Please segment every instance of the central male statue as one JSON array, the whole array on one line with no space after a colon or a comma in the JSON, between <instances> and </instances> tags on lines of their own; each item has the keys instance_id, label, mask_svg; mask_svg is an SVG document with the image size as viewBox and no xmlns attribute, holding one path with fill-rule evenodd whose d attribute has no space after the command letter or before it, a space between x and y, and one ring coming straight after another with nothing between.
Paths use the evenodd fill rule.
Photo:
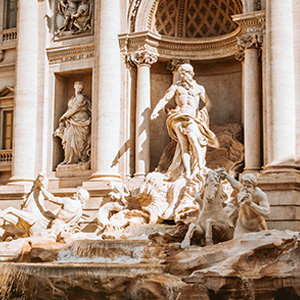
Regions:
<instances>
[{"instance_id":1,"label":"central male statue","mask_svg":"<svg viewBox=\"0 0 300 300\"><path fill-rule=\"evenodd\" d=\"M167 174L170 180L175 180L183 175L187 178L191 178L195 174L205 168L206 163L205 159L207 146L218 148L219 144L215 134L209 128L209 121L208 112L211 107L211 103L205 91L204 87L200 85L193 79L194 75L193 67L189 64L185 63L177 69L181 79L170 87L163 98L159 101L152 114L151 119L157 118L159 111L165 107L173 98L175 99L176 107L168 112L167 125L168 132L171 138L177 142L177 144L173 160L167 172ZM200 98L204 102L205 106L199 111Z\"/></svg>"}]
</instances>

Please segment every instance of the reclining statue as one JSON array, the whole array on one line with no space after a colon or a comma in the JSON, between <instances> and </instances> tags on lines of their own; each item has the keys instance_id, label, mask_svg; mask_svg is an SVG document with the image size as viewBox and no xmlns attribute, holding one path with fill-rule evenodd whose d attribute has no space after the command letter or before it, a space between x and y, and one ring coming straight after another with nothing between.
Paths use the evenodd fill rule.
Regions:
<instances>
[{"instance_id":1,"label":"reclining statue","mask_svg":"<svg viewBox=\"0 0 300 300\"><path fill-rule=\"evenodd\" d=\"M45 236L56 240L64 233L72 234L76 229L83 213L82 209L89 197L89 193L83 189L79 189L72 198L66 197L56 197L54 196L46 190L48 180L43 174L39 174L35 180L31 190L22 204L20 209L10 207L0 212L0 227L3 229L2 240L4 240L9 236L19 237L40 236ZM53 211L49 210L45 207L45 200L48 200L60 206L58 210Z\"/></svg>"}]
</instances>

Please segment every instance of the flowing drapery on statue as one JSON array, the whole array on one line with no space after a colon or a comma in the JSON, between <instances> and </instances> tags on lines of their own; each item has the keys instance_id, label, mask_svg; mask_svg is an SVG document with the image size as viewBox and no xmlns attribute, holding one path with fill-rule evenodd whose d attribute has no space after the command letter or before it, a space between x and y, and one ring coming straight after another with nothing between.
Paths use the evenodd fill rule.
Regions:
<instances>
[{"instance_id":1,"label":"flowing drapery on statue","mask_svg":"<svg viewBox=\"0 0 300 300\"><path fill-rule=\"evenodd\" d=\"M218 147L218 142L214 133L209 128L209 118L207 108L205 107L201 110L196 112L196 116L194 117L184 112L180 107L177 107L168 113L167 124L168 133L173 140L177 142L177 144L172 162L167 172L170 178L177 178L179 175L184 173L184 164L181 158L181 151L176 132L180 131L182 134L186 135L191 144L194 149L190 150L195 156L192 155L190 162L192 172L200 171L200 169L205 169L206 161L205 159L207 146ZM199 145L193 145L193 143L197 144Z\"/></svg>"},{"instance_id":2,"label":"flowing drapery on statue","mask_svg":"<svg viewBox=\"0 0 300 300\"><path fill-rule=\"evenodd\" d=\"M171 86L163 98L159 101L152 114L150 119L155 119L158 115L159 111L165 107L173 98L175 99L176 107L168 112L167 125L168 132L170 136L177 144L174 156L171 164L167 172L170 180L176 180L182 175L189 179L196 174L205 169L205 159L207 146L215 147L219 146L218 141L215 135L209 128L209 121L208 112L211 107L211 103L205 91L204 87L196 83L193 78L194 74L193 67L186 63L181 65L178 69L180 76L180 80ZM200 99L205 103L205 107L199 111Z\"/></svg>"},{"instance_id":3,"label":"flowing drapery on statue","mask_svg":"<svg viewBox=\"0 0 300 300\"><path fill-rule=\"evenodd\" d=\"M91 144L90 138L91 130L91 108L90 101L87 96L82 94L83 88L84 86L82 82L78 81L74 82L75 95L68 101L68 109L63 115L60 120L59 128L55 131L54 135L60 137L62 140L62 144L64 151L64 161L60 164L72 164L85 163L89 161Z\"/></svg>"}]
</instances>

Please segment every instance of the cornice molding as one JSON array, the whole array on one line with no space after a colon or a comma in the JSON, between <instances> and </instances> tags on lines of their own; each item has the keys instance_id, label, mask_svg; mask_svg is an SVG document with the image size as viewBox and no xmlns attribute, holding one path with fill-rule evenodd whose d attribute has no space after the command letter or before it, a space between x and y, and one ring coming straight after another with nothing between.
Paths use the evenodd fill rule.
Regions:
<instances>
[{"instance_id":1,"label":"cornice molding","mask_svg":"<svg viewBox=\"0 0 300 300\"><path fill-rule=\"evenodd\" d=\"M237 43L239 47L235 54L235 58L241 62L244 60L245 50L250 49L257 49L261 53L261 49L263 45L263 39L266 26L265 11L258 11L254 12L232 16L232 19L240 26L241 30L241 35L237 38Z\"/></svg>"},{"instance_id":2,"label":"cornice molding","mask_svg":"<svg viewBox=\"0 0 300 300\"><path fill-rule=\"evenodd\" d=\"M233 21L237 23L240 27L241 29L241 33L244 35L251 35L256 34L263 33L265 29L266 23L265 11L257 11L255 12L254 12L232 16Z\"/></svg>"},{"instance_id":3,"label":"cornice molding","mask_svg":"<svg viewBox=\"0 0 300 300\"><path fill-rule=\"evenodd\" d=\"M59 48L55 48L47 49L47 56L50 64L62 63L64 62L81 60L91 58L95 57L94 56L94 45L92 44L84 44L86 45L71 46Z\"/></svg>"},{"instance_id":4,"label":"cornice molding","mask_svg":"<svg viewBox=\"0 0 300 300\"><path fill-rule=\"evenodd\" d=\"M236 40L240 33L240 28L229 34L211 38L193 39L181 39L162 36L150 31L146 31L135 33L123 34L119 35L119 41L121 52L125 54L134 53L142 47L153 53L157 53L160 57L170 59L176 58L183 59L199 59L203 60L228 57L233 56L238 49L238 46Z\"/></svg>"}]
</instances>

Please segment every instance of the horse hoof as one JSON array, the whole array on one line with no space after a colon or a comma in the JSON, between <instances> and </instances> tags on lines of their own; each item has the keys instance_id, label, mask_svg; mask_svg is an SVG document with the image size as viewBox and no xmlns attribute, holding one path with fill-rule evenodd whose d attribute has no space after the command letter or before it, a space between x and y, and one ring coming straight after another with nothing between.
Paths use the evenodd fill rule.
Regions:
<instances>
[{"instance_id":1,"label":"horse hoof","mask_svg":"<svg viewBox=\"0 0 300 300\"><path fill-rule=\"evenodd\" d=\"M213 241L211 240L206 240L206 246L208 246L213 245Z\"/></svg>"},{"instance_id":2,"label":"horse hoof","mask_svg":"<svg viewBox=\"0 0 300 300\"><path fill-rule=\"evenodd\" d=\"M190 242L183 242L179 245L181 245L181 249L185 249L190 247Z\"/></svg>"}]
</instances>

